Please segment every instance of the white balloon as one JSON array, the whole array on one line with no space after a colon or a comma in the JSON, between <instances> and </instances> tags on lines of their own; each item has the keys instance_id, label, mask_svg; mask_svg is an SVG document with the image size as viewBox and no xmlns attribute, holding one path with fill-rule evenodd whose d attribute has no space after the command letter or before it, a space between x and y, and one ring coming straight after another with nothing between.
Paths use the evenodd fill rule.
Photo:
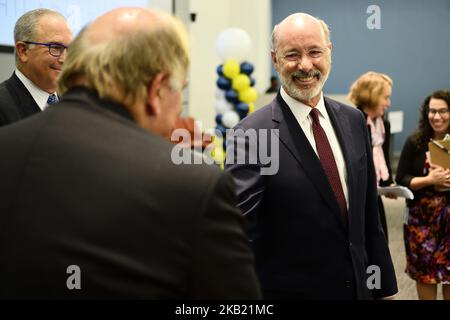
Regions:
<instances>
[{"instance_id":1,"label":"white balloon","mask_svg":"<svg viewBox=\"0 0 450 320\"><path fill-rule=\"evenodd\" d=\"M217 100L224 100L225 98L225 91L219 88L216 88L216 96Z\"/></svg>"},{"instance_id":2,"label":"white balloon","mask_svg":"<svg viewBox=\"0 0 450 320\"><path fill-rule=\"evenodd\" d=\"M234 111L228 111L222 115L222 122L224 126L228 128L232 128L238 124L240 120L240 119L239 115Z\"/></svg>"},{"instance_id":3,"label":"white balloon","mask_svg":"<svg viewBox=\"0 0 450 320\"><path fill-rule=\"evenodd\" d=\"M233 105L226 100L224 99L219 99L221 100L216 100L215 107L216 113L219 114L223 114L228 111L233 110Z\"/></svg>"},{"instance_id":4,"label":"white balloon","mask_svg":"<svg viewBox=\"0 0 450 320\"><path fill-rule=\"evenodd\" d=\"M223 61L230 59L235 59L240 63L248 59L248 55L250 54L251 46L251 40L249 34L245 31L239 28L228 28L221 33L218 37L216 41L216 49L219 56Z\"/></svg>"}]
</instances>

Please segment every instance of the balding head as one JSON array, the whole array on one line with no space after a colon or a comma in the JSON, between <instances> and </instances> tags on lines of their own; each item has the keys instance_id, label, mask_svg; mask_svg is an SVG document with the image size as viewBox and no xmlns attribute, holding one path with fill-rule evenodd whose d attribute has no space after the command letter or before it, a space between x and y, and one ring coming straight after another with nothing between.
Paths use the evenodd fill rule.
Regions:
<instances>
[{"instance_id":1,"label":"balding head","mask_svg":"<svg viewBox=\"0 0 450 320\"><path fill-rule=\"evenodd\" d=\"M294 31L298 31L309 30L321 33L324 40L327 45L331 43L329 27L327 25L324 21L308 14L304 13L295 13L285 18L282 22L281 22L274 27L272 34L272 49L275 51L278 45L278 41Z\"/></svg>"},{"instance_id":2,"label":"balding head","mask_svg":"<svg viewBox=\"0 0 450 320\"><path fill-rule=\"evenodd\" d=\"M86 32L86 39L91 43L98 43L111 41L118 36L126 36L138 30L146 30L150 28L156 28L162 25L163 21L167 22L167 17L156 12L149 11L141 8L129 7L124 8L120 8L110 11L96 19L93 23L90 24Z\"/></svg>"},{"instance_id":3,"label":"balding head","mask_svg":"<svg viewBox=\"0 0 450 320\"><path fill-rule=\"evenodd\" d=\"M99 17L79 34L69 49L63 72L58 82L61 93L76 85L82 84L98 92L101 97L107 97L127 105L132 104L137 100L145 100L147 93L147 87L158 73L164 72L170 75L172 86L180 86L186 74L189 61L189 54L187 34L181 23L173 17L163 12L147 10L142 8L126 7L113 10Z\"/></svg>"}]
</instances>

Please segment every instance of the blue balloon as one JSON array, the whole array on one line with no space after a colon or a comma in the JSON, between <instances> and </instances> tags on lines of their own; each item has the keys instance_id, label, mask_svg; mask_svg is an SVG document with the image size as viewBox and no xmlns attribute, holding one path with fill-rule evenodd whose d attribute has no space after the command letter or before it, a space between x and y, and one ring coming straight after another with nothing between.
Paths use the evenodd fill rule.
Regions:
<instances>
[{"instance_id":1,"label":"blue balloon","mask_svg":"<svg viewBox=\"0 0 450 320\"><path fill-rule=\"evenodd\" d=\"M217 124L218 125L222 125L222 114L217 114L215 120Z\"/></svg>"},{"instance_id":2,"label":"blue balloon","mask_svg":"<svg viewBox=\"0 0 450 320\"><path fill-rule=\"evenodd\" d=\"M226 129L223 125L219 124L216 126L216 130L220 132L223 138L224 137L225 139L226 133Z\"/></svg>"},{"instance_id":3,"label":"blue balloon","mask_svg":"<svg viewBox=\"0 0 450 320\"><path fill-rule=\"evenodd\" d=\"M231 87L231 81L228 79L220 75L216 83L219 88L223 90L229 90Z\"/></svg>"},{"instance_id":4,"label":"blue balloon","mask_svg":"<svg viewBox=\"0 0 450 320\"><path fill-rule=\"evenodd\" d=\"M223 64L222 64L218 66L216 70L219 76L223 76Z\"/></svg>"},{"instance_id":5,"label":"blue balloon","mask_svg":"<svg viewBox=\"0 0 450 320\"><path fill-rule=\"evenodd\" d=\"M252 88L255 84L255 79L252 77L250 77L250 86L252 86Z\"/></svg>"},{"instance_id":6,"label":"blue balloon","mask_svg":"<svg viewBox=\"0 0 450 320\"><path fill-rule=\"evenodd\" d=\"M226 151L227 141L226 140L228 139L224 139L223 142L223 150Z\"/></svg>"},{"instance_id":7,"label":"blue balloon","mask_svg":"<svg viewBox=\"0 0 450 320\"><path fill-rule=\"evenodd\" d=\"M240 66L241 73L243 73L249 75L253 72L254 68L252 64L247 62L242 62Z\"/></svg>"},{"instance_id":8,"label":"blue balloon","mask_svg":"<svg viewBox=\"0 0 450 320\"><path fill-rule=\"evenodd\" d=\"M237 103L239 101L238 94L236 91L231 89L231 90L226 91L225 96L227 101L229 101L231 103Z\"/></svg>"},{"instance_id":9,"label":"blue balloon","mask_svg":"<svg viewBox=\"0 0 450 320\"><path fill-rule=\"evenodd\" d=\"M241 102L236 105L236 110L240 117L240 119L242 119L248 115L249 110L249 106L248 104L244 102Z\"/></svg>"},{"instance_id":10,"label":"blue balloon","mask_svg":"<svg viewBox=\"0 0 450 320\"><path fill-rule=\"evenodd\" d=\"M241 102L236 105L236 110L239 112L248 112L249 110L249 106L248 104L244 102Z\"/></svg>"}]
</instances>

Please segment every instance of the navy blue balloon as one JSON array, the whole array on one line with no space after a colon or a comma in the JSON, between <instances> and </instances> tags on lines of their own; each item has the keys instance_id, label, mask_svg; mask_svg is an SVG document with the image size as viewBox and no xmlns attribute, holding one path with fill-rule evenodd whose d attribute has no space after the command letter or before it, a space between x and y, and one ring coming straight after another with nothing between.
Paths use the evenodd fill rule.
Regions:
<instances>
[{"instance_id":1,"label":"navy blue balloon","mask_svg":"<svg viewBox=\"0 0 450 320\"><path fill-rule=\"evenodd\" d=\"M225 96L226 100L230 102L231 103L237 103L239 101L238 94L235 90L228 90L227 92L226 90Z\"/></svg>"},{"instance_id":2,"label":"navy blue balloon","mask_svg":"<svg viewBox=\"0 0 450 320\"><path fill-rule=\"evenodd\" d=\"M225 77L220 75L216 83L219 88L223 90L229 90L231 87L231 81Z\"/></svg>"},{"instance_id":3,"label":"navy blue balloon","mask_svg":"<svg viewBox=\"0 0 450 320\"><path fill-rule=\"evenodd\" d=\"M255 79L252 77L250 77L250 86L252 86L252 88L255 84Z\"/></svg>"},{"instance_id":4,"label":"navy blue balloon","mask_svg":"<svg viewBox=\"0 0 450 320\"><path fill-rule=\"evenodd\" d=\"M225 137L226 135L226 129L223 125L219 124L216 126L216 130L217 130L221 133L222 137Z\"/></svg>"},{"instance_id":5,"label":"navy blue balloon","mask_svg":"<svg viewBox=\"0 0 450 320\"><path fill-rule=\"evenodd\" d=\"M248 104L244 102L241 102L236 105L236 110L240 117L240 119L242 119L248 115L249 110L249 106Z\"/></svg>"},{"instance_id":6,"label":"navy blue balloon","mask_svg":"<svg viewBox=\"0 0 450 320\"><path fill-rule=\"evenodd\" d=\"M241 73L243 73L249 75L253 72L254 68L252 64L247 62L243 62L242 64L241 62L240 69Z\"/></svg>"},{"instance_id":7,"label":"navy blue balloon","mask_svg":"<svg viewBox=\"0 0 450 320\"><path fill-rule=\"evenodd\" d=\"M225 140L228 140L224 138L223 141L223 150L227 151L226 150L227 141Z\"/></svg>"},{"instance_id":8,"label":"navy blue balloon","mask_svg":"<svg viewBox=\"0 0 450 320\"><path fill-rule=\"evenodd\" d=\"M216 70L219 76L223 76L223 64L222 64L218 66Z\"/></svg>"},{"instance_id":9,"label":"navy blue balloon","mask_svg":"<svg viewBox=\"0 0 450 320\"><path fill-rule=\"evenodd\" d=\"M222 114L217 114L215 120L217 124L218 125L222 125Z\"/></svg>"}]
</instances>

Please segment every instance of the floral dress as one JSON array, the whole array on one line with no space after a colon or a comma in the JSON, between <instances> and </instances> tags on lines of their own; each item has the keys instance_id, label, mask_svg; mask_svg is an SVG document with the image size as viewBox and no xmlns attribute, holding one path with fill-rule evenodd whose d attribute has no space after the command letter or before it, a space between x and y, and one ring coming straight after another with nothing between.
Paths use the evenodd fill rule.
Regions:
<instances>
[{"instance_id":1,"label":"floral dress","mask_svg":"<svg viewBox=\"0 0 450 320\"><path fill-rule=\"evenodd\" d=\"M407 200L408 212L408 217L404 226L404 238L407 264L406 273L415 280L425 284L450 283L450 192L437 192L433 186L414 191L414 200ZM428 176L428 167L426 163L426 155L427 149L419 147L410 136L404 145L397 170L396 180L398 184L409 187L413 177Z\"/></svg>"},{"instance_id":2,"label":"floral dress","mask_svg":"<svg viewBox=\"0 0 450 320\"><path fill-rule=\"evenodd\" d=\"M404 225L404 236L407 261L406 271L409 276L422 283L431 284L441 283L450 284L450 208L448 196L444 193L434 193L429 192L422 197L409 209L408 223Z\"/></svg>"}]
</instances>

